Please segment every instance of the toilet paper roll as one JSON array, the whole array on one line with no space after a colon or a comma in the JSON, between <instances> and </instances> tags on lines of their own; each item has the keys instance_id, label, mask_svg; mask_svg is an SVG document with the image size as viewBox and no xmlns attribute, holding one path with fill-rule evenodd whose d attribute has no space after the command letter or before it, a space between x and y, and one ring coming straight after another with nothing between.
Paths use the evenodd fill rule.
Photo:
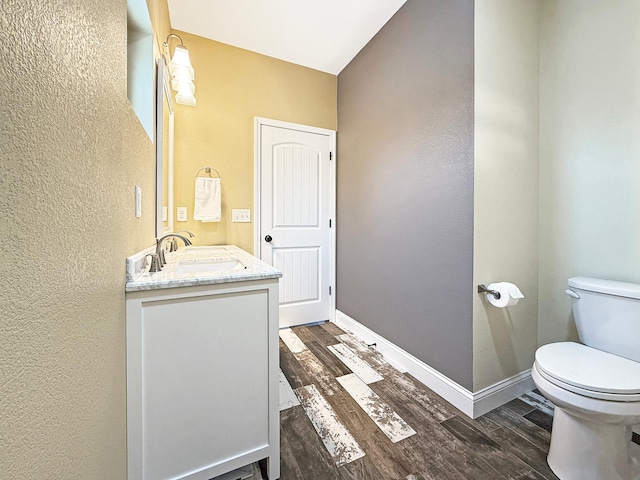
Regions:
<instances>
[{"instance_id":1,"label":"toilet paper roll","mask_svg":"<svg viewBox=\"0 0 640 480\"><path fill-rule=\"evenodd\" d=\"M488 289L496 291L500 293L500 298L498 299L493 295L489 293L485 295L490 304L498 308L503 308L516 305L521 298L525 298L520 290L515 284L508 282L496 282L488 285Z\"/></svg>"}]
</instances>

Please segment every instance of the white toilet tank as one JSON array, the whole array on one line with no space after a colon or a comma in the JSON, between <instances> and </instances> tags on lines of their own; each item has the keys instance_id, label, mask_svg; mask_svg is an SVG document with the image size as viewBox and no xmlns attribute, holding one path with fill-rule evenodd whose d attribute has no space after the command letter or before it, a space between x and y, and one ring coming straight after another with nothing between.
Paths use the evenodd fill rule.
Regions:
<instances>
[{"instance_id":1,"label":"white toilet tank","mask_svg":"<svg viewBox=\"0 0 640 480\"><path fill-rule=\"evenodd\" d=\"M574 317L581 342L588 346L623 357L640 362L640 284L622 282L585 277L574 277L569 279L567 293L572 299Z\"/></svg>"}]
</instances>

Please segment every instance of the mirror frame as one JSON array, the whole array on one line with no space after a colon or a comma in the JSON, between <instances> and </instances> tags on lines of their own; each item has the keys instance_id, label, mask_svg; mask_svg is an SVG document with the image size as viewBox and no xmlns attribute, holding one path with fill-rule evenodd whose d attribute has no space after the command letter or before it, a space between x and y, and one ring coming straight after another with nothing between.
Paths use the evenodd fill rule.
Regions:
<instances>
[{"instance_id":1,"label":"mirror frame","mask_svg":"<svg viewBox=\"0 0 640 480\"><path fill-rule=\"evenodd\" d=\"M174 159L174 109L169 81L170 77L164 58L158 58L157 64L156 107L156 218L155 227L157 239L173 231L173 193ZM163 226L162 211L163 207L164 157L164 147L166 141L168 149L167 168L168 195L167 204L167 227ZM164 131L165 102L168 109L168 138L164 138Z\"/></svg>"}]
</instances>

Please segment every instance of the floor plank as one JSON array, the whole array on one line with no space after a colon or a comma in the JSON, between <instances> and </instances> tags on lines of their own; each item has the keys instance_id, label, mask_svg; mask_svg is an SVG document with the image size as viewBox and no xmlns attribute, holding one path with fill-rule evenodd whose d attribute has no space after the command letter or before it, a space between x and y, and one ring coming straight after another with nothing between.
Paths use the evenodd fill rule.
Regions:
<instances>
[{"instance_id":1,"label":"floor plank","mask_svg":"<svg viewBox=\"0 0 640 480\"><path fill-rule=\"evenodd\" d=\"M427 390L426 387L419 385L417 381L406 374L392 373L385 376L384 381L372 384L371 388L384 398L392 396L397 392L398 396L406 402L408 407L419 411L423 414L427 416L433 421L440 422L456 415L456 413L449 405L445 405L443 400L439 399L434 393Z\"/></svg>"},{"instance_id":2,"label":"floor plank","mask_svg":"<svg viewBox=\"0 0 640 480\"><path fill-rule=\"evenodd\" d=\"M281 480L289 480L336 479L340 478L340 474L329 453L325 448L305 412L302 406L297 406L280 413L281 425Z\"/></svg>"},{"instance_id":3,"label":"floor plank","mask_svg":"<svg viewBox=\"0 0 640 480\"><path fill-rule=\"evenodd\" d=\"M321 327L321 328L334 337L345 333L345 331L343 330L334 323L332 322L325 322L319 326Z\"/></svg>"},{"instance_id":4,"label":"floor plank","mask_svg":"<svg viewBox=\"0 0 640 480\"><path fill-rule=\"evenodd\" d=\"M499 472L483 461L477 453L468 448L454 435L441 425L438 419L426 408L404 396L404 392L400 391L390 382L386 379L371 385L371 388L378 392L406 422L413 426L416 431L416 435L410 437L397 444L399 449L418 467L418 471L429 478L446 479L462 479L475 478L479 479L496 478L501 478Z\"/></svg>"},{"instance_id":5,"label":"floor plank","mask_svg":"<svg viewBox=\"0 0 640 480\"><path fill-rule=\"evenodd\" d=\"M304 343L298 335L291 328L280 329L279 333L280 339L284 342L291 352L295 354L303 351L307 348Z\"/></svg>"},{"instance_id":6,"label":"floor plank","mask_svg":"<svg viewBox=\"0 0 640 480\"><path fill-rule=\"evenodd\" d=\"M523 401L519 398L516 398L502 405L501 409L506 409L513 412L515 414L520 415L524 415L532 411L537 408Z\"/></svg>"},{"instance_id":7,"label":"floor plank","mask_svg":"<svg viewBox=\"0 0 640 480\"><path fill-rule=\"evenodd\" d=\"M348 480L362 480L384 478L396 478L394 477L387 477L383 476L379 469L379 465L373 462L371 458L368 455L358 459L348 464L339 467L339 471L341 475L341 479Z\"/></svg>"},{"instance_id":8,"label":"floor plank","mask_svg":"<svg viewBox=\"0 0 640 480\"><path fill-rule=\"evenodd\" d=\"M533 469L531 470L525 474L519 475L516 477L514 477L514 480L545 480L545 477Z\"/></svg>"},{"instance_id":9,"label":"floor plank","mask_svg":"<svg viewBox=\"0 0 640 480\"><path fill-rule=\"evenodd\" d=\"M332 352L332 346L328 347L316 340L305 341L309 349L323 364L326 369L335 377L342 376L353 372Z\"/></svg>"},{"instance_id":10,"label":"floor plank","mask_svg":"<svg viewBox=\"0 0 640 480\"><path fill-rule=\"evenodd\" d=\"M365 452L367 457L376 467L379 473L378 477L367 477L388 479L403 478L414 468L412 464L406 460L398 448L384 435L373 421L345 391L327 398L327 399L339 416L342 421L352 433Z\"/></svg>"},{"instance_id":11,"label":"floor plank","mask_svg":"<svg viewBox=\"0 0 640 480\"><path fill-rule=\"evenodd\" d=\"M350 334L344 333L335 337L339 340L339 341L354 351L367 363L374 368L388 365L383 356L379 352L374 349L370 348L363 342Z\"/></svg>"},{"instance_id":12,"label":"floor plank","mask_svg":"<svg viewBox=\"0 0 640 480\"><path fill-rule=\"evenodd\" d=\"M310 328L310 326L297 326L292 328L295 333L302 341L306 343L310 341L319 341L319 340ZM333 343L336 343L335 338Z\"/></svg>"},{"instance_id":13,"label":"floor plank","mask_svg":"<svg viewBox=\"0 0 640 480\"><path fill-rule=\"evenodd\" d=\"M287 437L281 435L280 444L280 459L281 479L304 479L304 475L297 462L296 455L291 446Z\"/></svg>"},{"instance_id":14,"label":"floor plank","mask_svg":"<svg viewBox=\"0 0 640 480\"><path fill-rule=\"evenodd\" d=\"M349 373L354 372L364 383L368 384L382 380L384 378L359 357L347 346L343 344L339 344L327 347L348 369Z\"/></svg>"},{"instance_id":15,"label":"floor plank","mask_svg":"<svg viewBox=\"0 0 640 480\"><path fill-rule=\"evenodd\" d=\"M557 480L557 477L553 473L549 467L546 460L548 450L542 450L538 448L513 431L508 428L500 427L492 433L492 438L504 448L512 453L529 465L538 473L548 480Z\"/></svg>"},{"instance_id":16,"label":"floor plank","mask_svg":"<svg viewBox=\"0 0 640 480\"><path fill-rule=\"evenodd\" d=\"M279 410L281 411L292 407L300 404L287 379L282 370L280 370L279 379Z\"/></svg>"},{"instance_id":17,"label":"floor plank","mask_svg":"<svg viewBox=\"0 0 640 480\"><path fill-rule=\"evenodd\" d=\"M497 424L504 428L510 429L527 441L542 451L548 451L551 437L550 432L529 421L524 417L519 415L505 406L502 408L489 412L486 416Z\"/></svg>"},{"instance_id":18,"label":"floor plank","mask_svg":"<svg viewBox=\"0 0 640 480\"><path fill-rule=\"evenodd\" d=\"M315 325L307 327L309 330L315 336L317 340L327 346L332 345L339 343L335 336L326 331L321 325Z\"/></svg>"},{"instance_id":19,"label":"floor plank","mask_svg":"<svg viewBox=\"0 0 640 480\"><path fill-rule=\"evenodd\" d=\"M524 402L544 412L551 416L552 416L555 407L552 402L551 402L544 397L536 390L523 394L520 398Z\"/></svg>"},{"instance_id":20,"label":"floor plank","mask_svg":"<svg viewBox=\"0 0 640 480\"><path fill-rule=\"evenodd\" d=\"M485 462L475 453L439 424L430 424L425 431L418 430L418 434L409 438L401 444L403 448L411 449L415 452L413 458L418 464L423 463L423 467L419 470L424 474L428 474L429 478L446 479L502 479L500 473ZM429 457L422 459L417 455L425 455L425 451Z\"/></svg>"},{"instance_id":21,"label":"floor plank","mask_svg":"<svg viewBox=\"0 0 640 480\"><path fill-rule=\"evenodd\" d=\"M523 416L525 418L539 427L551 433L552 430L553 416L537 408Z\"/></svg>"},{"instance_id":22,"label":"floor plank","mask_svg":"<svg viewBox=\"0 0 640 480\"><path fill-rule=\"evenodd\" d=\"M426 476L425 478L421 473L413 473L409 475L403 480L426 480Z\"/></svg>"},{"instance_id":23,"label":"floor plank","mask_svg":"<svg viewBox=\"0 0 640 480\"><path fill-rule=\"evenodd\" d=\"M304 370L307 374L325 395L332 395L340 389L340 388L335 378L323 363L309 350L306 350L295 355L296 360L297 359Z\"/></svg>"},{"instance_id":24,"label":"floor plank","mask_svg":"<svg viewBox=\"0 0 640 480\"><path fill-rule=\"evenodd\" d=\"M416 433L397 413L372 390L355 374L351 374L336 378L346 391L369 416L385 435L394 443L396 443Z\"/></svg>"},{"instance_id":25,"label":"floor plank","mask_svg":"<svg viewBox=\"0 0 640 480\"><path fill-rule=\"evenodd\" d=\"M313 382L303 367L281 340L280 341L280 347L279 351L280 355L280 367L293 389L312 384Z\"/></svg>"},{"instance_id":26,"label":"floor plank","mask_svg":"<svg viewBox=\"0 0 640 480\"><path fill-rule=\"evenodd\" d=\"M457 416L441 423L445 428L464 443L466 447L471 449L479 455L485 463L502 473L509 472L507 477L527 475L531 472L531 466L524 462L519 458L503 448L496 442L470 424L462 420Z\"/></svg>"},{"instance_id":27,"label":"floor plank","mask_svg":"<svg viewBox=\"0 0 640 480\"><path fill-rule=\"evenodd\" d=\"M299 400L317 433L337 466L342 466L366 455L358 443L341 421L331 406L315 386L311 385L295 390Z\"/></svg>"}]
</instances>

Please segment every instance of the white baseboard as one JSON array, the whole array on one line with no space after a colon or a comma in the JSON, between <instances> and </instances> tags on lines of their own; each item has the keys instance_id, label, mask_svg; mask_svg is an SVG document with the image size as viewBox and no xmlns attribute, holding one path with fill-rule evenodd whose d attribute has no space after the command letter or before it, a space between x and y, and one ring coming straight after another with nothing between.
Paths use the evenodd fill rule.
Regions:
<instances>
[{"instance_id":1,"label":"white baseboard","mask_svg":"<svg viewBox=\"0 0 640 480\"><path fill-rule=\"evenodd\" d=\"M534 389L535 385L531 377L531 368L472 394L473 398L473 418L476 418L518 397L521 395Z\"/></svg>"},{"instance_id":2,"label":"white baseboard","mask_svg":"<svg viewBox=\"0 0 640 480\"><path fill-rule=\"evenodd\" d=\"M461 386L438 371L342 312L336 309L335 321L336 325L352 333L368 344L376 343L376 348L385 358L389 363L403 372L409 373L426 386L471 418L476 418L536 387L530 377L530 369L474 393Z\"/></svg>"}]
</instances>

